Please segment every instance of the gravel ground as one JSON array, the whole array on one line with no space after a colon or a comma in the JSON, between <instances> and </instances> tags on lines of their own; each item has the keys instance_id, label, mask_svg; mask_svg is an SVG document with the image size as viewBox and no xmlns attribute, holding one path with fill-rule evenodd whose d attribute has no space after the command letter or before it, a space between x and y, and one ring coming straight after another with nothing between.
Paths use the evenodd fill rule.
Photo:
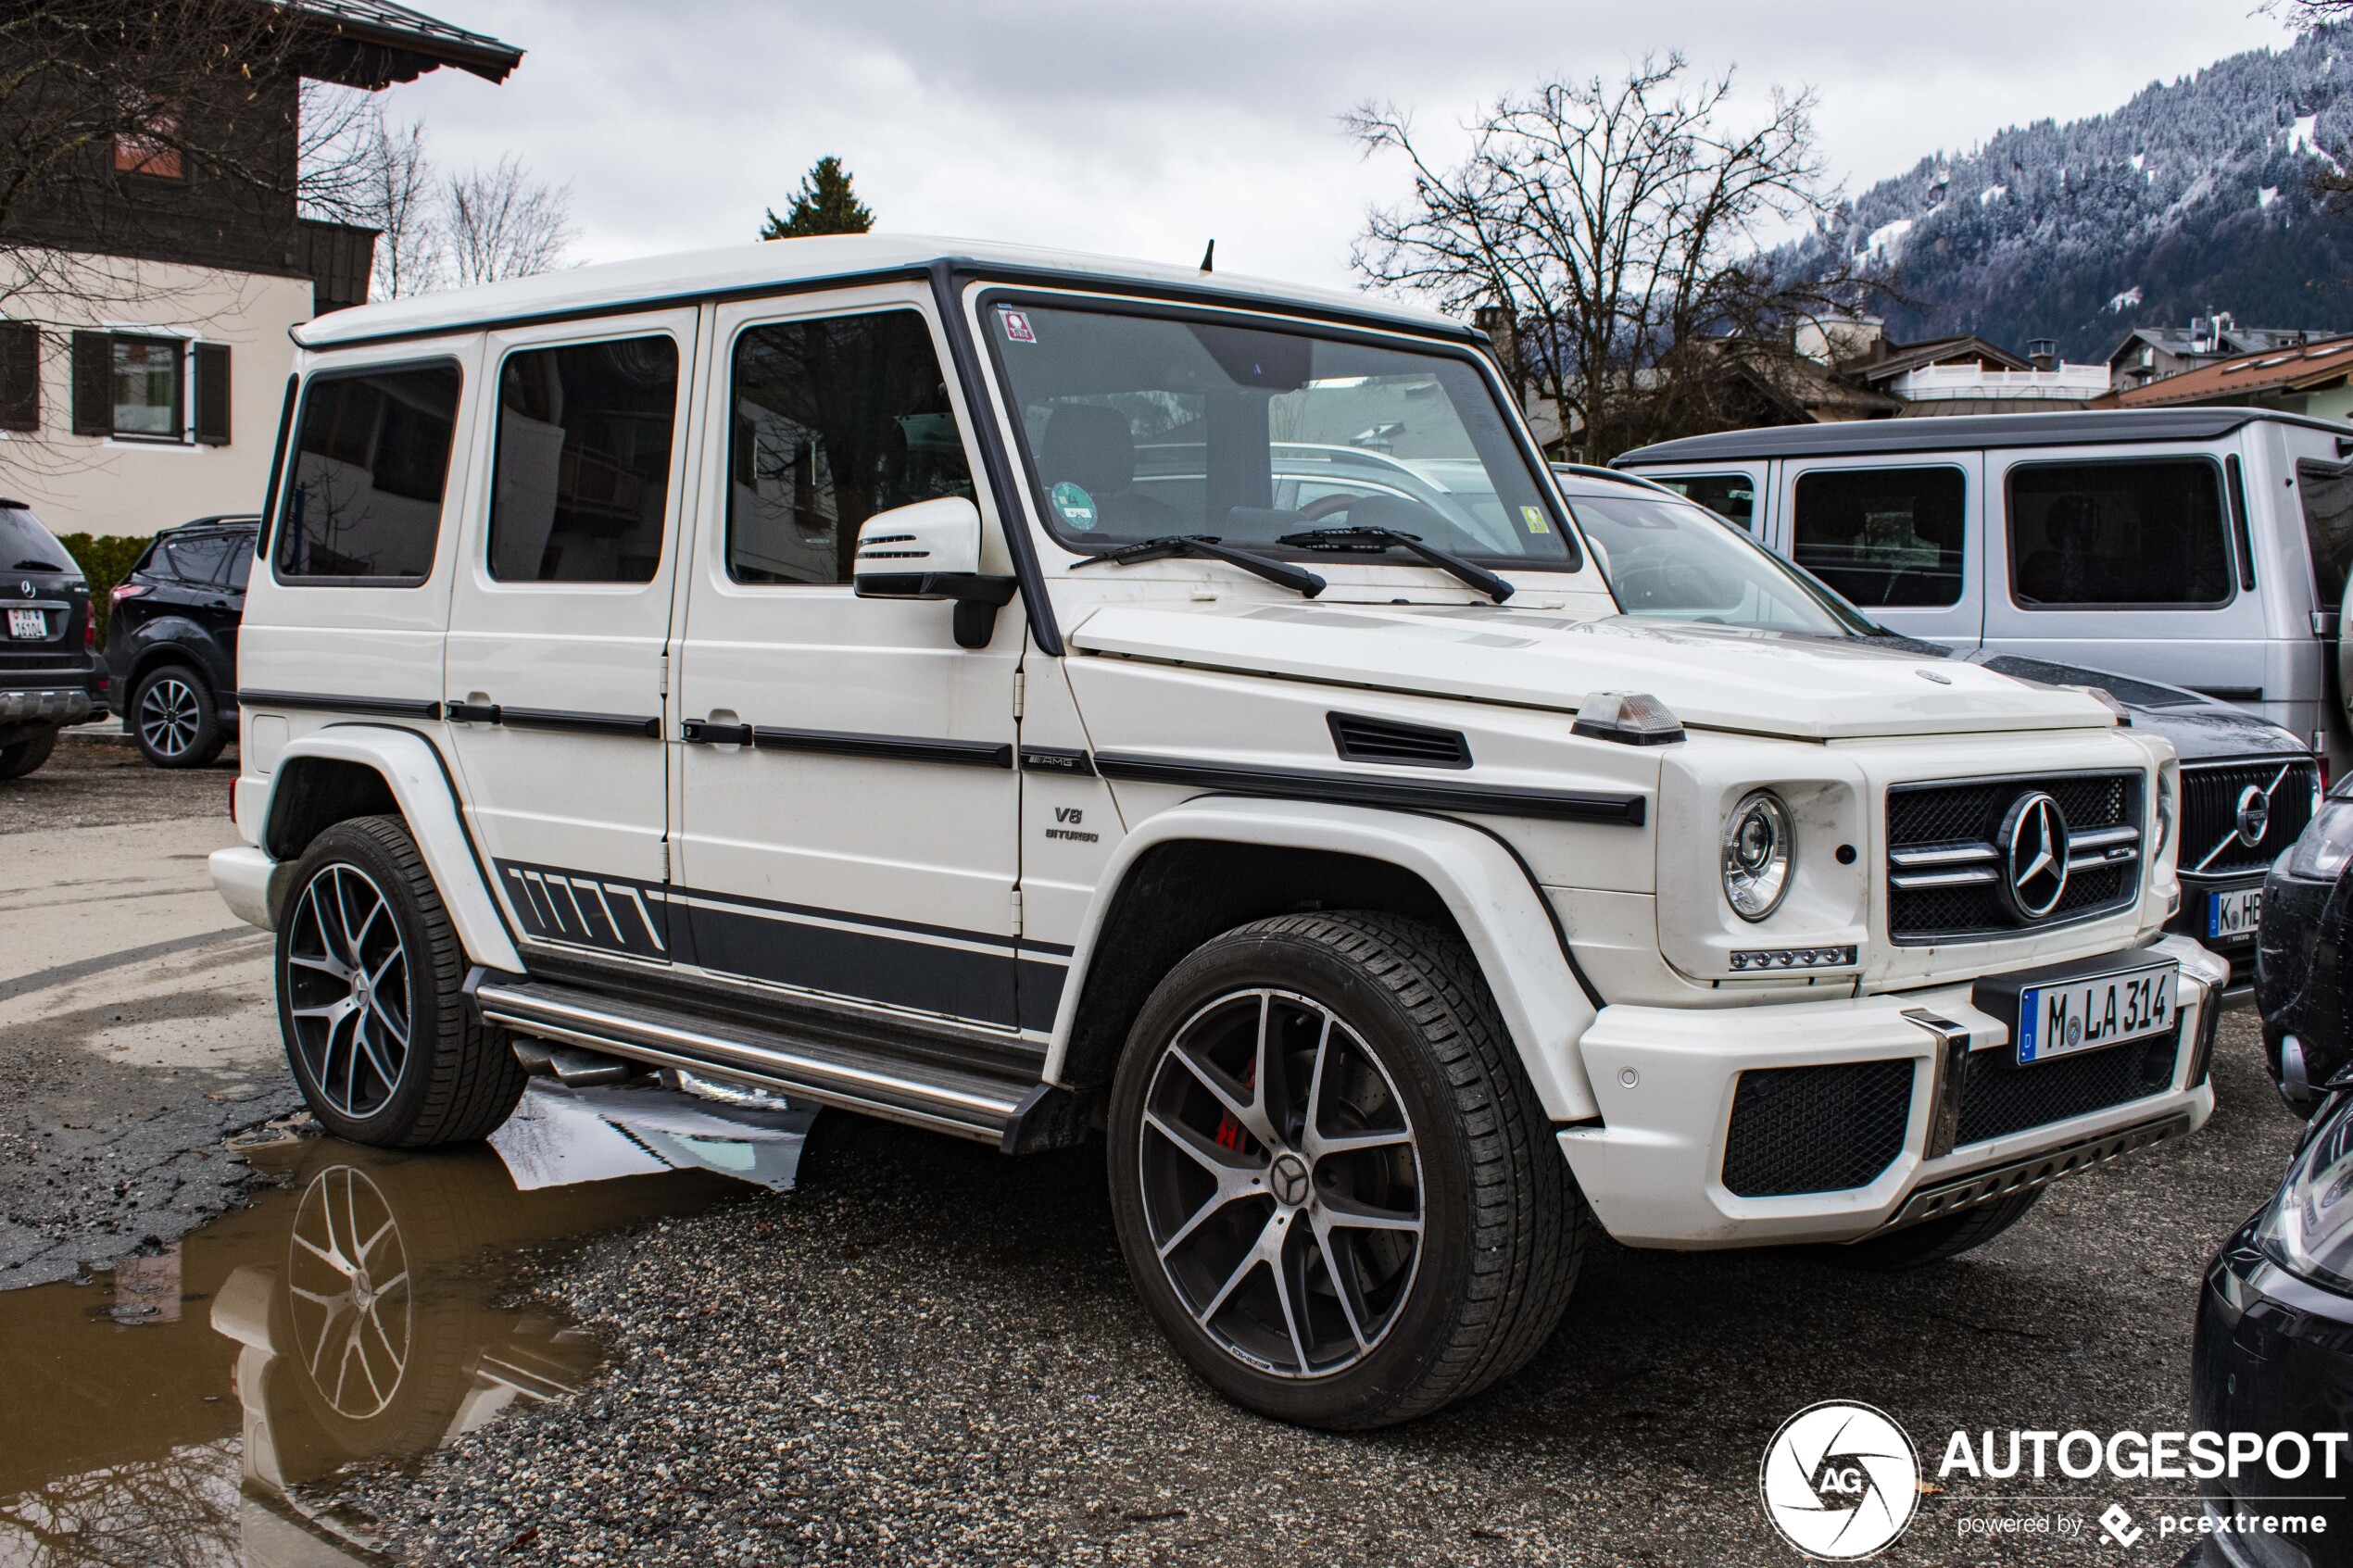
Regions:
<instances>
[{"instance_id":1,"label":"gravel ground","mask_svg":"<svg viewBox=\"0 0 2353 1568\"><path fill-rule=\"evenodd\" d=\"M66 731L47 764L24 779L0 783L0 834L48 828L112 826L199 816L220 817L227 815L229 785L238 775L238 750L233 743L209 768L169 771L150 766L114 721Z\"/></svg>"},{"instance_id":2,"label":"gravel ground","mask_svg":"<svg viewBox=\"0 0 2353 1568\"><path fill-rule=\"evenodd\" d=\"M1478 1399L1411 1426L1360 1437L1304 1433L1239 1412L1193 1380L1161 1340L1128 1288L1115 1247L1096 1150L1006 1160L975 1147L832 1115L820 1119L799 1190L608 1237L542 1285L565 1310L596 1322L620 1360L583 1398L479 1431L410 1472L363 1478L350 1498L380 1517L398 1555L416 1562L615 1563L806 1562L1629 1563L1748 1564L1798 1561L1765 1525L1754 1490L1764 1445L1784 1418L1823 1398L1862 1399L1894 1413L1933 1461L1953 1428L2183 1426L2191 1318L2202 1260L2272 1186L2296 1130L2261 1076L2251 1015L2228 1020L2216 1072L2224 1108L2201 1135L2062 1185L2014 1231L1968 1259L1900 1276L1860 1274L1805 1251L1680 1256L1597 1247L1564 1326L1529 1369ZM2025 1506L2019 1487L1982 1499L1933 1494L1887 1562L2084 1561L2085 1547L1957 1539L1962 1514ZM2095 1557L2171 1565L2153 1531L2135 1551L2098 1548Z\"/></svg>"}]
</instances>

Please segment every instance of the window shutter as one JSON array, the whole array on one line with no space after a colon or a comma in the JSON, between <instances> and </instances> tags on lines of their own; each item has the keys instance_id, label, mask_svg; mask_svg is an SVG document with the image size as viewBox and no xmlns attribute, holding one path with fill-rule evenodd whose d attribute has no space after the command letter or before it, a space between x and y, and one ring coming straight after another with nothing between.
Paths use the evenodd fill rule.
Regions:
<instances>
[{"instance_id":1,"label":"window shutter","mask_svg":"<svg viewBox=\"0 0 2353 1568\"><path fill-rule=\"evenodd\" d=\"M72 334L71 360L73 432L78 434L105 436L113 433L112 345L109 333L77 332Z\"/></svg>"},{"instance_id":2,"label":"window shutter","mask_svg":"<svg viewBox=\"0 0 2353 1568\"><path fill-rule=\"evenodd\" d=\"M200 342L195 345L195 439L198 444L217 445L229 444L231 437L231 350L228 345Z\"/></svg>"},{"instance_id":3,"label":"window shutter","mask_svg":"<svg viewBox=\"0 0 2353 1568\"><path fill-rule=\"evenodd\" d=\"M35 431L39 424L40 330L31 323L11 322L0 325L0 430Z\"/></svg>"}]
</instances>

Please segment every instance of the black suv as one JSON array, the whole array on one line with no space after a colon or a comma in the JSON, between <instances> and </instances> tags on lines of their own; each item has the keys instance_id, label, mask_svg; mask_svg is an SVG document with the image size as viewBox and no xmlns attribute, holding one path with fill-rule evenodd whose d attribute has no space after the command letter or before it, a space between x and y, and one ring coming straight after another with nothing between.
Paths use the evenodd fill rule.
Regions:
<instances>
[{"instance_id":1,"label":"black suv","mask_svg":"<svg viewBox=\"0 0 2353 1568\"><path fill-rule=\"evenodd\" d=\"M122 699L123 725L150 762L164 768L199 768L213 762L236 726L236 642L259 521L252 516L206 517L160 533L126 578L113 589L105 658Z\"/></svg>"},{"instance_id":2,"label":"black suv","mask_svg":"<svg viewBox=\"0 0 2353 1568\"><path fill-rule=\"evenodd\" d=\"M92 646L89 596L85 578L53 533L19 501L0 500L0 781L32 773L49 758L59 728L106 713L107 685L104 669Z\"/></svg>"}]
</instances>

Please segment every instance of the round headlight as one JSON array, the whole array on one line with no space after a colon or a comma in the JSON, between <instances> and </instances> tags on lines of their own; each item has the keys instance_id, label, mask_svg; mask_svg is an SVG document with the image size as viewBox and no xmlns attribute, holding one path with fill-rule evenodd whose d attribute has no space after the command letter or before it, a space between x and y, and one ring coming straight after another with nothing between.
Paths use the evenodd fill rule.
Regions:
<instances>
[{"instance_id":1,"label":"round headlight","mask_svg":"<svg viewBox=\"0 0 2353 1568\"><path fill-rule=\"evenodd\" d=\"M1735 911L1748 922L1761 921L1775 909L1787 891L1794 846L1793 829L1786 808L1772 793L1759 789L1743 797L1727 818L1722 839L1722 877L1726 897Z\"/></svg>"}]
</instances>

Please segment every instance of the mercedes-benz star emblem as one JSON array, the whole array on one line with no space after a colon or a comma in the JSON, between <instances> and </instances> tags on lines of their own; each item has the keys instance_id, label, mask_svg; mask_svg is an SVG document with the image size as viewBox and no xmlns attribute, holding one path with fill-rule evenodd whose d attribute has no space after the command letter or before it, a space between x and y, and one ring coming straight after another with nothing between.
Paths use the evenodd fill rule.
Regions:
<instances>
[{"instance_id":1,"label":"mercedes-benz star emblem","mask_svg":"<svg viewBox=\"0 0 2353 1568\"><path fill-rule=\"evenodd\" d=\"M1284 1205L1298 1205L1307 1198L1310 1185L1310 1174L1305 1162L1294 1154L1286 1151L1274 1161L1269 1172L1269 1185L1274 1197Z\"/></svg>"},{"instance_id":2,"label":"mercedes-benz star emblem","mask_svg":"<svg viewBox=\"0 0 2353 1568\"><path fill-rule=\"evenodd\" d=\"M2267 831L2271 809L2270 795L2258 785L2250 784L2243 790L2237 804L2235 815L2237 839L2245 847L2253 848L2260 844Z\"/></svg>"},{"instance_id":3,"label":"mercedes-benz star emblem","mask_svg":"<svg viewBox=\"0 0 2353 1568\"><path fill-rule=\"evenodd\" d=\"M21 596L29 598L34 596L36 591L34 585L28 580L20 580L19 586L19 592Z\"/></svg>"},{"instance_id":4,"label":"mercedes-benz star emblem","mask_svg":"<svg viewBox=\"0 0 2353 1568\"><path fill-rule=\"evenodd\" d=\"M2068 878L2069 830L2062 811L2052 796L2036 790L2022 796L2012 804L2003 820L1996 837L1996 847L2003 858L2003 879L1999 886L2011 915L2022 921L2040 921L2055 911L2064 894Z\"/></svg>"}]
</instances>

